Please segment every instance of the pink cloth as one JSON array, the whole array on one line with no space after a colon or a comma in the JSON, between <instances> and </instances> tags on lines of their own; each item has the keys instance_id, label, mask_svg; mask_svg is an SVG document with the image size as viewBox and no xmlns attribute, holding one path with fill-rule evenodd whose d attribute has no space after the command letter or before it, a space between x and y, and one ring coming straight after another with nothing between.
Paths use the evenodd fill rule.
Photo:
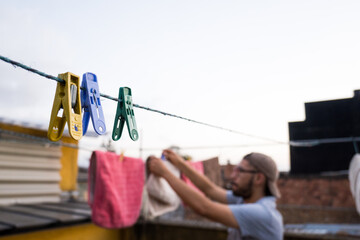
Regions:
<instances>
[{"instance_id":1,"label":"pink cloth","mask_svg":"<svg viewBox=\"0 0 360 240\"><path fill-rule=\"evenodd\" d=\"M202 161L195 162L187 161L187 165L188 164L197 171L202 174L204 174L204 170L203 163ZM201 193L202 193L191 181L191 180L182 173L181 175L181 179L190 186L192 187Z\"/></svg>"},{"instance_id":2,"label":"pink cloth","mask_svg":"<svg viewBox=\"0 0 360 240\"><path fill-rule=\"evenodd\" d=\"M139 217L142 199L142 193L144 185L144 162L140 159L132 158L124 156L121 162L120 156L110 152L94 151L90 160L88 187L89 199L89 204L92 210L92 220L96 225L107 228L116 228L127 227L133 225Z\"/></svg>"}]
</instances>

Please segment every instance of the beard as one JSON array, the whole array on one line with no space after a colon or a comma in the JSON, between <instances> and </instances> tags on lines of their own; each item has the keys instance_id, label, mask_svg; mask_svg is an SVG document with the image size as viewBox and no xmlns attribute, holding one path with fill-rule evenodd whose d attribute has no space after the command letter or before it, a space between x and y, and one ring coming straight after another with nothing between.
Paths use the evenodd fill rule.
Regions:
<instances>
[{"instance_id":1,"label":"beard","mask_svg":"<svg viewBox=\"0 0 360 240\"><path fill-rule=\"evenodd\" d=\"M231 184L236 186L236 189L234 190L232 190L234 195L240 197L244 198L242 199L247 199L251 197L253 193L253 177L252 177L249 182L246 186L242 188L238 186L235 182L231 182Z\"/></svg>"}]
</instances>

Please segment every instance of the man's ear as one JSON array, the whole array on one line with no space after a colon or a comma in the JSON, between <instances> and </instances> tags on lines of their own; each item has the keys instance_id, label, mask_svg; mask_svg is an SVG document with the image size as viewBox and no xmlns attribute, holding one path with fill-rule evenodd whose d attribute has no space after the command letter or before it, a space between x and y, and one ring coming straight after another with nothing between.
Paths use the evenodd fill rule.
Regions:
<instances>
[{"instance_id":1,"label":"man's ear","mask_svg":"<svg viewBox=\"0 0 360 240\"><path fill-rule=\"evenodd\" d=\"M259 184L260 184L264 183L265 185L266 179L266 178L264 174L262 173L257 173L255 176L255 182Z\"/></svg>"}]
</instances>

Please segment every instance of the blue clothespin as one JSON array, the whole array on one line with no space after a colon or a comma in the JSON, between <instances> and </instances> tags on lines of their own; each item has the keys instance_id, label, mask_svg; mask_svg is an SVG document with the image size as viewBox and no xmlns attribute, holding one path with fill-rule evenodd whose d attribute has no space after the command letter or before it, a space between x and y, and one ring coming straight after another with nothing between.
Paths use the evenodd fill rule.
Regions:
<instances>
[{"instance_id":1,"label":"blue clothespin","mask_svg":"<svg viewBox=\"0 0 360 240\"><path fill-rule=\"evenodd\" d=\"M101 135L105 133L106 129L104 117L102 108L100 100L100 93L97 78L95 74L87 72L88 73L83 74L81 94L81 103L84 110L82 122L83 130L83 135L85 135L87 131L88 126L90 117L91 117L94 129L97 134Z\"/></svg>"},{"instance_id":2,"label":"blue clothespin","mask_svg":"<svg viewBox=\"0 0 360 240\"><path fill-rule=\"evenodd\" d=\"M114 126L113 128L112 139L115 141L119 140L122 134L122 132L125 122L126 122L128 129L129 134L131 139L135 142L139 137L136 124L133 108L132 100L131 89L126 87L121 87L119 90L119 99L122 100L118 102L116 115L115 116Z\"/></svg>"}]
</instances>

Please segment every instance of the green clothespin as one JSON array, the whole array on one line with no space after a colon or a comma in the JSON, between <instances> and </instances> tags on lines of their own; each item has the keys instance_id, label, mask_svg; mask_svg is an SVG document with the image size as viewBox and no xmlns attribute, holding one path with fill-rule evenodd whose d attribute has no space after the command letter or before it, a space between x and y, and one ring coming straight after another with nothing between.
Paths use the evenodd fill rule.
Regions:
<instances>
[{"instance_id":1,"label":"green clothespin","mask_svg":"<svg viewBox=\"0 0 360 240\"><path fill-rule=\"evenodd\" d=\"M139 137L133 109L131 90L130 88L126 87L121 87L119 90L119 99L122 100L118 102L116 115L115 118L113 131L112 135L112 139L115 141L119 140L121 136L125 121L126 121L128 130L130 137L133 141L136 141Z\"/></svg>"}]
</instances>

